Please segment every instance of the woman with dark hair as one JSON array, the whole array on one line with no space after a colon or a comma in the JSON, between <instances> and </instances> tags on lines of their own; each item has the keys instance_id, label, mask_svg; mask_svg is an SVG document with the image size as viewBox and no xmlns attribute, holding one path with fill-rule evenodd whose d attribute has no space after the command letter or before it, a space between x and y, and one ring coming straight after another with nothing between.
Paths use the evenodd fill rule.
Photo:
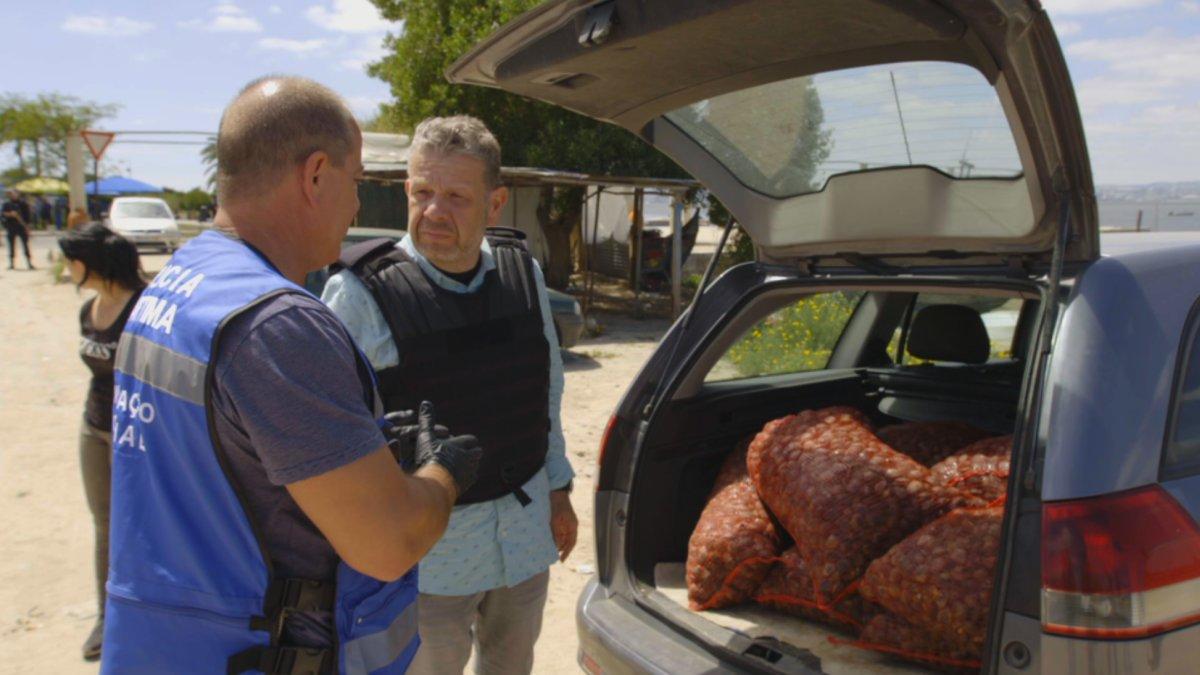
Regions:
<instances>
[{"instance_id":1,"label":"woman with dark hair","mask_svg":"<svg viewBox=\"0 0 1200 675\"><path fill-rule=\"evenodd\" d=\"M80 457L86 497L95 525L95 568L99 608L96 625L83 646L84 660L97 660L100 656L103 628L108 556L109 511L111 476L111 440L115 353L122 330L145 284L142 278L137 250L131 242L102 225L90 223L66 234L58 241L71 276L79 289L95 290L96 294L84 301L80 314L81 333L80 356L92 372L80 438Z\"/></svg>"}]
</instances>

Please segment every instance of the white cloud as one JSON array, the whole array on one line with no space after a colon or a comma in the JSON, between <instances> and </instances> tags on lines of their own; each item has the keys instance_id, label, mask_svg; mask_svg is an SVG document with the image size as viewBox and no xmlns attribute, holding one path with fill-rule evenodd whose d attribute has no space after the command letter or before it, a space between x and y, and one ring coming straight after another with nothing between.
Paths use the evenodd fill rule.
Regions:
<instances>
[{"instance_id":1,"label":"white cloud","mask_svg":"<svg viewBox=\"0 0 1200 675\"><path fill-rule=\"evenodd\" d=\"M324 49L329 44L327 40L323 39L316 39L302 40L279 38L263 38L258 41L258 47L266 50L277 51L283 51L295 54L310 54Z\"/></svg>"},{"instance_id":2,"label":"white cloud","mask_svg":"<svg viewBox=\"0 0 1200 675\"><path fill-rule=\"evenodd\" d=\"M283 13L283 8L278 5L271 5L269 8L269 12L274 15L278 15Z\"/></svg>"},{"instance_id":3,"label":"white cloud","mask_svg":"<svg viewBox=\"0 0 1200 675\"><path fill-rule=\"evenodd\" d=\"M1186 13L1196 15L1200 15L1200 1L1194 0L1188 0L1179 3L1179 8Z\"/></svg>"},{"instance_id":4,"label":"white cloud","mask_svg":"<svg viewBox=\"0 0 1200 675\"><path fill-rule=\"evenodd\" d=\"M383 44L383 35L375 35L365 36L358 46L350 51L340 62L343 67L350 70L363 71L368 64L379 60L388 53Z\"/></svg>"},{"instance_id":5,"label":"white cloud","mask_svg":"<svg viewBox=\"0 0 1200 675\"><path fill-rule=\"evenodd\" d=\"M1067 52L1072 61L1101 66L1099 74L1080 81L1076 86L1088 139L1089 149L1098 183L1140 183L1161 180L1193 180L1197 177L1196 158L1200 153L1200 70L1193 65L1200 60L1200 40L1194 35L1181 36L1161 28L1144 34L1114 39L1087 40L1068 45Z\"/></svg>"},{"instance_id":6,"label":"white cloud","mask_svg":"<svg viewBox=\"0 0 1200 675\"><path fill-rule=\"evenodd\" d=\"M102 16L86 16L72 15L67 18L61 26L62 30L69 32L115 37L124 37L138 35L148 32L154 28L154 24L121 16L106 17Z\"/></svg>"},{"instance_id":7,"label":"white cloud","mask_svg":"<svg viewBox=\"0 0 1200 675\"><path fill-rule=\"evenodd\" d=\"M1079 34L1084 29L1081 23L1073 21L1064 21L1062 22L1054 22L1054 26L1056 33L1059 38L1063 38L1073 36Z\"/></svg>"},{"instance_id":8,"label":"white cloud","mask_svg":"<svg viewBox=\"0 0 1200 675\"><path fill-rule=\"evenodd\" d=\"M262 26L257 20L252 17L246 16L218 15L209 26L209 30L216 32L262 32Z\"/></svg>"},{"instance_id":9,"label":"white cloud","mask_svg":"<svg viewBox=\"0 0 1200 675\"><path fill-rule=\"evenodd\" d=\"M1104 63L1108 69L1100 75L1081 81L1077 87L1085 113L1101 111L1107 104L1156 104L1174 101L1182 95L1195 99L1200 82L1200 70L1195 65L1200 59L1200 40L1195 35L1181 37L1162 30L1155 30L1146 34L1127 38L1085 40L1068 46L1067 51L1070 56L1080 60Z\"/></svg>"},{"instance_id":10,"label":"white cloud","mask_svg":"<svg viewBox=\"0 0 1200 675\"><path fill-rule=\"evenodd\" d=\"M374 117L379 111L380 104L384 102L384 99L370 96L352 96L345 99L352 112L361 119L368 119Z\"/></svg>"},{"instance_id":11,"label":"white cloud","mask_svg":"<svg viewBox=\"0 0 1200 675\"><path fill-rule=\"evenodd\" d=\"M1168 105L1147 107L1120 121L1085 123L1090 155L1095 171L1097 183L1124 183L1133 184L1157 181L1192 180L1199 178L1195 158L1200 152L1200 102L1183 105Z\"/></svg>"},{"instance_id":12,"label":"white cloud","mask_svg":"<svg viewBox=\"0 0 1200 675\"><path fill-rule=\"evenodd\" d=\"M328 4L311 5L305 12L306 17L313 23L325 29L341 32L361 33L382 32L392 28L391 24L383 20L377 8L366 0L332 0Z\"/></svg>"},{"instance_id":13,"label":"white cloud","mask_svg":"<svg viewBox=\"0 0 1200 675\"><path fill-rule=\"evenodd\" d=\"M1075 14L1097 14L1146 8L1160 4L1161 0L1043 0L1042 5L1052 16Z\"/></svg>"},{"instance_id":14,"label":"white cloud","mask_svg":"<svg viewBox=\"0 0 1200 675\"><path fill-rule=\"evenodd\" d=\"M259 21L245 12L242 8L231 2L222 2L214 7L211 11L214 16L213 21L207 26L208 30L216 32L260 32L264 29Z\"/></svg>"}]
</instances>

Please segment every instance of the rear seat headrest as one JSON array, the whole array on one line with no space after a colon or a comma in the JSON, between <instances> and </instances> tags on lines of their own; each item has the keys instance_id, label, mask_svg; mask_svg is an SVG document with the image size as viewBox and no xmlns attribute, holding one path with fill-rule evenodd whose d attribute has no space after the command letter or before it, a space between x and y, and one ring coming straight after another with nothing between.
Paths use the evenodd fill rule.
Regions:
<instances>
[{"instance_id":1,"label":"rear seat headrest","mask_svg":"<svg viewBox=\"0 0 1200 675\"><path fill-rule=\"evenodd\" d=\"M942 304L923 307L913 319L907 343L907 352L918 358L936 361L945 361L974 364L987 363L991 350L989 337L979 312L968 306L952 304Z\"/></svg>"}]
</instances>

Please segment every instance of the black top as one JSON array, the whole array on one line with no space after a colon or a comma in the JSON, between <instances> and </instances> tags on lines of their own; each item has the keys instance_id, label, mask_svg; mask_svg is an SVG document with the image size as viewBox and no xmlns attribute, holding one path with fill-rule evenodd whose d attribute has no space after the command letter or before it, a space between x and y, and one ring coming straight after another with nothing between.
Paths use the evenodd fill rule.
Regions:
<instances>
[{"instance_id":1,"label":"black top","mask_svg":"<svg viewBox=\"0 0 1200 675\"><path fill-rule=\"evenodd\" d=\"M91 312L96 297L88 299L82 306L80 315L81 337L79 352L82 359L92 372L92 376L85 405L85 420L89 426L108 432L112 425L112 414L115 354L119 338L128 318L140 295L140 290L135 292L112 325L99 331L92 325Z\"/></svg>"},{"instance_id":2,"label":"black top","mask_svg":"<svg viewBox=\"0 0 1200 675\"><path fill-rule=\"evenodd\" d=\"M475 277L481 265L482 261L481 259L477 261L476 265L469 270L464 272L453 273L437 268L441 273L463 285L468 285Z\"/></svg>"},{"instance_id":3,"label":"black top","mask_svg":"<svg viewBox=\"0 0 1200 675\"><path fill-rule=\"evenodd\" d=\"M28 206L23 202L15 200L5 200L0 208L1 213L4 226L12 228L21 226L21 222L16 216L18 213L27 225L31 216Z\"/></svg>"},{"instance_id":4,"label":"black top","mask_svg":"<svg viewBox=\"0 0 1200 675\"><path fill-rule=\"evenodd\" d=\"M344 251L339 264L351 270L371 292L388 325L400 357L398 365L377 371L380 392L386 411L416 409L423 400L434 402L437 420L456 433L476 435L484 450L476 484L459 496L458 504L479 503L512 494L524 505L528 498L520 488L544 466L548 447L550 350L545 335L532 259L519 241L489 236L497 268L488 271L480 288L474 293L456 293L436 285L400 248L367 242Z\"/></svg>"}]
</instances>

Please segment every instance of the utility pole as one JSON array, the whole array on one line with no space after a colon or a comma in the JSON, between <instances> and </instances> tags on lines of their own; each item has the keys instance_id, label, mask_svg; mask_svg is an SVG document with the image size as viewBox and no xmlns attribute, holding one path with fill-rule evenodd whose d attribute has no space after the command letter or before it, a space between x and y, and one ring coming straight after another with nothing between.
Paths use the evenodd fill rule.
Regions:
<instances>
[{"instance_id":1,"label":"utility pole","mask_svg":"<svg viewBox=\"0 0 1200 675\"><path fill-rule=\"evenodd\" d=\"M87 207L85 193L85 184L84 145L82 136L78 133L68 135L66 142L69 194L69 210L73 211L77 208L82 208L86 211Z\"/></svg>"}]
</instances>

